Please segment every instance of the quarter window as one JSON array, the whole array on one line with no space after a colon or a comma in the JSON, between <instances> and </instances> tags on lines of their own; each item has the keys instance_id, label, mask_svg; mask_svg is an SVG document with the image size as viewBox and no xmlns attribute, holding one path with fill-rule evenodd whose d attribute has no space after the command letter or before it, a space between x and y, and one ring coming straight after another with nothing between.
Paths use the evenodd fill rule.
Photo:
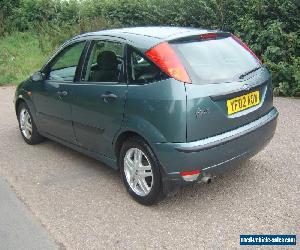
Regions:
<instances>
[{"instance_id":1,"label":"quarter window","mask_svg":"<svg viewBox=\"0 0 300 250\"><path fill-rule=\"evenodd\" d=\"M71 45L63 50L54 60L51 65L49 70L47 79L52 80L65 81L70 82L74 81L75 76L77 67L79 63L80 58L85 45L85 42L80 42L75 44Z\"/></svg>"},{"instance_id":2,"label":"quarter window","mask_svg":"<svg viewBox=\"0 0 300 250\"><path fill-rule=\"evenodd\" d=\"M132 49L131 50L129 60L130 60L128 74L129 74L129 78L131 83L142 84L158 81L168 78L168 76L162 72L159 68L147 59L140 53Z\"/></svg>"}]
</instances>

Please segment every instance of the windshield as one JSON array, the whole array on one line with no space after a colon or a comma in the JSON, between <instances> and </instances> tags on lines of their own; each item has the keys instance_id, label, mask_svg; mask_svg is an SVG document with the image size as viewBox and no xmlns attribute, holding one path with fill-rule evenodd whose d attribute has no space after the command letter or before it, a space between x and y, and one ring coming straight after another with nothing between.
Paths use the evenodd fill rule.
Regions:
<instances>
[{"instance_id":1,"label":"windshield","mask_svg":"<svg viewBox=\"0 0 300 250\"><path fill-rule=\"evenodd\" d=\"M230 37L213 40L196 41L180 43L173 43L172 46L175 50L185 66L188 73L193 83L198 84L217 83L226 82L238 79L242 74L260 66L260 63L254 56L231 37Z\"/></svg>"}]
</instances>

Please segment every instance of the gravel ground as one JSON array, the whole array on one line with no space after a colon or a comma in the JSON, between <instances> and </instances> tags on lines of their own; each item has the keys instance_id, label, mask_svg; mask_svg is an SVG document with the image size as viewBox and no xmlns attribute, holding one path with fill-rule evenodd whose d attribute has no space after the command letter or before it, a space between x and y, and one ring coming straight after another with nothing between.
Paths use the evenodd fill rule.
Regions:
<instances>
[{"instance_id":1,"label":"gravel ground","mask_svg":"<svg viewBox=\"0 0 300 250\"><path fill-rule=\"evenodd\" d=\"M275 98L274 102L280 113L278 126L275 136L266 149L239 167L217 178L210 185L198 184L186 188L176 195L167 199L152 207L147 207L137 204L127 194L118 173L103 164L49 140L39 145L29 146L23 141L19 132L12 102L14 87L1 87L0 92L0 174L13 188L18 196L59 244L68 249L150 249L154 248L165 249L226 249L239 248L239 234L297 234L299 247L300 167L300 99Z\"/></svg>"}]
</instances>

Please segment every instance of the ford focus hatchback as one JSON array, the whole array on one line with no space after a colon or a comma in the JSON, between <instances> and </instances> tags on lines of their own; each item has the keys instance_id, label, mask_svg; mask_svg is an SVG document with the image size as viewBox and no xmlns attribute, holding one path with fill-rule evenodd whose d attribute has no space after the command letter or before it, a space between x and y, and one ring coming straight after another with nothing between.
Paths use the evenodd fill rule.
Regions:
<instances>
[{"instance_id":1,"label":"ford focus hatchback","mask_svg":"<svg viewBox=\"0 0 300 250\"><path fill-rule=\"evenodd\" d=\"M131 196L139 202L148 205L152 204L160 197L176 190L183 185L199 181L209 182L212 177L232 166L256 154L270 141L275 131L278 112L273 106L271 77L267 69L247 46L239 39L230 33L218 31L186 28L166 27L139 27L101 31L80 35L64 43L39 72L34 73L30 78L19 85L15 95L15 106L21 134L28 144L35 144L47 137L97 159L120 172L126 188Z\"/></svg>"}]
</instances>

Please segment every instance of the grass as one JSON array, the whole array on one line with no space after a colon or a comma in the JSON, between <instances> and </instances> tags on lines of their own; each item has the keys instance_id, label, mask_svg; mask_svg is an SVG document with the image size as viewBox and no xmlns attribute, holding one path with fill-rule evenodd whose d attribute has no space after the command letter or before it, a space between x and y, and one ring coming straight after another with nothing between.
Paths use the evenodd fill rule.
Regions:
<instances>
[{"instance_id":1,"label":"grass","mask_svg":"<svg viewBox=\"0 0 300 250\"><path fill-rule=\"evenodd\" d=\"M26 79L28 76L41 68L51 53L52 49L50 48L50 44L43 44L44 49L42 50L39 45L39 40L37 36L27 32L25 33L16 32L10 35L0 38L0 85L11 84L18 84L22 81Z\"/></svg>"}]
</instances>

